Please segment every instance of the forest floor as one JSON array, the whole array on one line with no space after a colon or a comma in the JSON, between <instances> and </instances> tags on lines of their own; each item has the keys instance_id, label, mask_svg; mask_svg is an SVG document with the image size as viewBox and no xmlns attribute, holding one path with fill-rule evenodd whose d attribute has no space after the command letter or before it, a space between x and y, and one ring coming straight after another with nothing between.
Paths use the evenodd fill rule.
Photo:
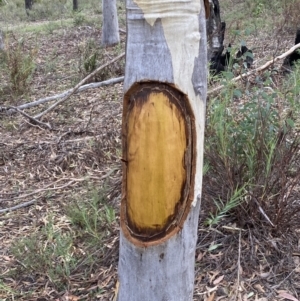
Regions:
<instances>
[{"instance_id":1,"label":"forest floor","mask_svg":"<svg viewBox=\"0 0 300 301\"><path fill-rule=\"evenodd\" d=\"M123 88L122 83L87 90L73 95L42 118L42 122L51 124L52 130L31 122L20 114L0 111L0 301L22 300L27 301L66 300L116 300L119 238L119 211L121 195L121 127ZM194 300L200 301L227 300L255 300L259 301L278 300L300 300L300 228L279 238L261 229L238 228L231 217L224 219L217 227L209 228L203 223L209 212L210 205L203 200L199 224L199 233L197 245ZM83 61L91 54L89 44L99 48L98 55L102 65L125 51L126 34L121 30L121 44L114 48L100 49L101 29L91 24L69 26L45 27L45 21L35 25L38 31L7 31L11 34L6 43L16 46L22 38L22 49L33 54L35 67L30 89L20 97L12 94L9 77L6 72L0 72L0 107L16 106L63 92L73 87L87 74L83 72ZM289 38L281 37L280 47L274 42L274 37L263 32L250 36L247 44L254 47L255 59L253 69L276 55L285 51L293 45L294 32L287 33ZM93 80L101 81L124 75L124 59L111 65ZM46 109L53 101L25 110L27 114L33 116ZM18 205L22 207L11 210L5 210Z\"/></svg>"}]
</instances>

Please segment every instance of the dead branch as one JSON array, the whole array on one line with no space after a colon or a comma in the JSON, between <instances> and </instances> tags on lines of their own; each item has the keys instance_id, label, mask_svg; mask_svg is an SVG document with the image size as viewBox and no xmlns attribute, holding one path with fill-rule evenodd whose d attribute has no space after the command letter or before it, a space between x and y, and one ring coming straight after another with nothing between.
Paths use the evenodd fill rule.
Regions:
<instances>
[{"instance_id":1,"label":"dead branch","mask_svg":"<svg viewBox=\"0 0 300 301\"><path fill-rule=\"evenodd\" d=\"M19 109L18 107L10 106L9 109L12 109L18 112L22 115L30 120L33 124L37 124L43 127L45 127L51 130L52 130L52 128L50 124L49 123L45 123L40 121L24 112Z\"/></svg>"},{"instance_id":2,"label":"dead branch","mask_svg":"<svg viewBox=\"0 0 300 301\"><path fill-rule=\"evenodd\" d=\"M286 52L265 63L265 64L259 67L244 74L238 76L232 79L231 82L236 82L249 76L255 73L260 72L265 70L270 66L276 62L285 58L292 53L297 49L300 48L300 43L298 44L297 44L291 48ZM213 94L224 88L224 85L221 85L208 91L207 95L209 95Z\"/></svg>"},{"instance_id":3,"label":"dead branch","mask_svg":"<svg viewBox=\"0 0 300 301\"><path fill-rule=\"evenodd\" d=\"M20 110L22 110L34 107L47 102L55 100L60 99L68 95L73 89L74 88L62 92L62 93L47 97L39 99L35 101L17 106L16 108ZM96 83L92 83L81 86L75 93L78 93L89 89L101 87L111 85L122 82L124 80L124 76L116 78L114 78L104 81ZM0 111L8 111L9 114L13 113L15 110L12 109L12 107L0 107Z\"/></svg>"},{"instance_id":4,"label":"dead branch","mask_svg":"<svg viewBox=\"0 0 300 301\"><path fill-rule=\"evenodd\" d=\"M48 187L54 184L52 183L43 188L39 189L36 190L30 193L23 195L7 199L0 199L0 201L9 201L13 199L14 200L28 197L41 192L46 191L57 190L65 188L69 186L74 183L75 183L75 180L71 180L71 181L61 186L49 188ZM82 181L85 179L80 179L76 181Z\"/></svg>"},{"instance_id":5,"label":"dead branch","mask_svg":"<svg viewBox=\"0 0 300 301\"><path fill-rule=\"evenodd\" d=\"M15 210L26 207L36 202L37 200L38 199L33 199L33 200L20 204L19 204L15 206L3 209L0 209L0 213L4 213Z\"/></svg>"},{"instance_id":6,"label":"dead branch","mask_svg":"<svg viewBox=\"0 0 300 301\"><path fill-rule=\"evenodd\" d=\"M119 60L125 56L125 53L122 53L117 57L105 64L99 67L87 76L82 80L64 97L60 100L55 103L47 109L35 116L33 117L36 119L38 119L52 110L57 106L68 99L71 95L72 95L85 83L90 79L96 75L99 71Z\"/></svg>"}]
</instances>

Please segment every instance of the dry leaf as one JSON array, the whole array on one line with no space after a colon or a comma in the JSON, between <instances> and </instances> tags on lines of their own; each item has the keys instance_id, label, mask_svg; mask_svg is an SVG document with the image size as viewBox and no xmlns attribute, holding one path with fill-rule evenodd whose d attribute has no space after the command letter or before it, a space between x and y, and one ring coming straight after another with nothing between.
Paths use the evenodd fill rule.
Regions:
<instances>
[{"instance_id":1,"label":"dry leaf","mask_svg":"<svg viewBox=\"0 0 300 301\"><path fill-rule=\"evenodd\" d=\"M265 293L264 289L260 284L256 284L255 283L254 288L258 290L257 291L261 293Z\"/></svg>"},{"instance_id":2,"label":"dry leaf","mask_svg":"<svg viewBox=\"0 0 300 301\"><path fill-rule=\"evenodd\" d=\"M262 278L266 278L270 276L270 272L265 272L267 273L261 273L258 275Z\"/></svg>"},{"instance_id":3,"label":"dry leaf","mask_svg":"<svg viewBox=\"0 0 300 301\"><path fill-rule=\"evenodd\" d=\"M218 277L213 281L214 286L215 285L219 284L223 279L224 277L224 275L222 275Z\"/></svg>"},{"instance_id":4,"label":"dry leaf","mask_svg":"<svg viewBox=\"0 0 300 301\"><path fill-rule=\"evenodd\" d=\"M290 294L286 292L282 292L277 296L279 297L287 299L293 301L298 301L300 300L296 298Z\"/></svg>"},{"instance_id":5,"label":"dry leaf","mask_svg":"<svg viewBox=\"0 0 300 301\"><path fill-rule=\"evenodd\" d=\"M206 252L201 253L203 252L199 252L198 256L197 257L196 262L202 261L201 260L204 256Z\"/></svg>"}]
</instances>

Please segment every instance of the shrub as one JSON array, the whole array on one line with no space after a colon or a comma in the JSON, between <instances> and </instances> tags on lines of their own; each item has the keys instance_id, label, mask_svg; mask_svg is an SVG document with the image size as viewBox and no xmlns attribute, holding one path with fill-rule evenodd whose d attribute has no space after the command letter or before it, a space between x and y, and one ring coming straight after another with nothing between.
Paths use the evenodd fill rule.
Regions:
<instances>
[{"instance_id":1,"label":"shrub","mask_svg":"<svg viewBox=\"0 0 300 301\"><path fill-rule=\"evenodd\" d=\"M234 217L241 227L245 225L269 226L276 232L283 232L292 227L300 216L300 205L297 200L298 196L294 189L300 178L300 144L299 135L300 131L299 112L300 74L298 69L288 81L294 81L293 85L289 84L294 89L289 89L284 95L271 89L269 85L269 76L263 81L259 78L255 87L251 92L230 87L224 93L210 101L208 106L205 151L205 161L209 165L209 169L205 176L204 197L211 203L216 202L218 207L212 209L211 216L206 222L211 225L221 220L218 216L224 217L230 210L234 213ZM235 94L244 98L237 101Z\"/></svg>"},{"instance_id":2,"label":"shrub","mask_svg":"<svg viewBox=\"0 0 300 301\"><path fill-rule=\"evenodd\" d=\"M35 68L34 60L35 56L36 50L32 49L27 49L23 40L18 40L13 36L11 36L11 39L7 41L7 46L3 54L4 65L9 77L9 84L12 95L17 96L21 95L29 91L31 86L31 81L33 72Z\"/></svg>"}]
</instances>

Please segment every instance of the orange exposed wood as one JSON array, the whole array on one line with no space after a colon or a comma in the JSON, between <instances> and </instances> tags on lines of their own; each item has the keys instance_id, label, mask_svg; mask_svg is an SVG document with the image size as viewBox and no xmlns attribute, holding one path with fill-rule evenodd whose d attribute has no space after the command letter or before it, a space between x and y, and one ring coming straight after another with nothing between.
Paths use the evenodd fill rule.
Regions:
<instances>
[{"instance_id":1,"label":"orange exposed wood","mask_svg":"<svg viewBox=\"0 0 300 301\"><path fill-rule=\"evenodd\" d=\"M127 112L125 118L125 129L124 160L126 164L123 187L125 189L126 215L128 228L133 235L147 240L161 235L178 224L184 213L190 188L192 156L191 143L192 137L190 119L184 101L186 100L182 93L163 84L143 84L140 89L135 90L129 97L128 103L124 107Z\"/></svg>"}]
</instances>

